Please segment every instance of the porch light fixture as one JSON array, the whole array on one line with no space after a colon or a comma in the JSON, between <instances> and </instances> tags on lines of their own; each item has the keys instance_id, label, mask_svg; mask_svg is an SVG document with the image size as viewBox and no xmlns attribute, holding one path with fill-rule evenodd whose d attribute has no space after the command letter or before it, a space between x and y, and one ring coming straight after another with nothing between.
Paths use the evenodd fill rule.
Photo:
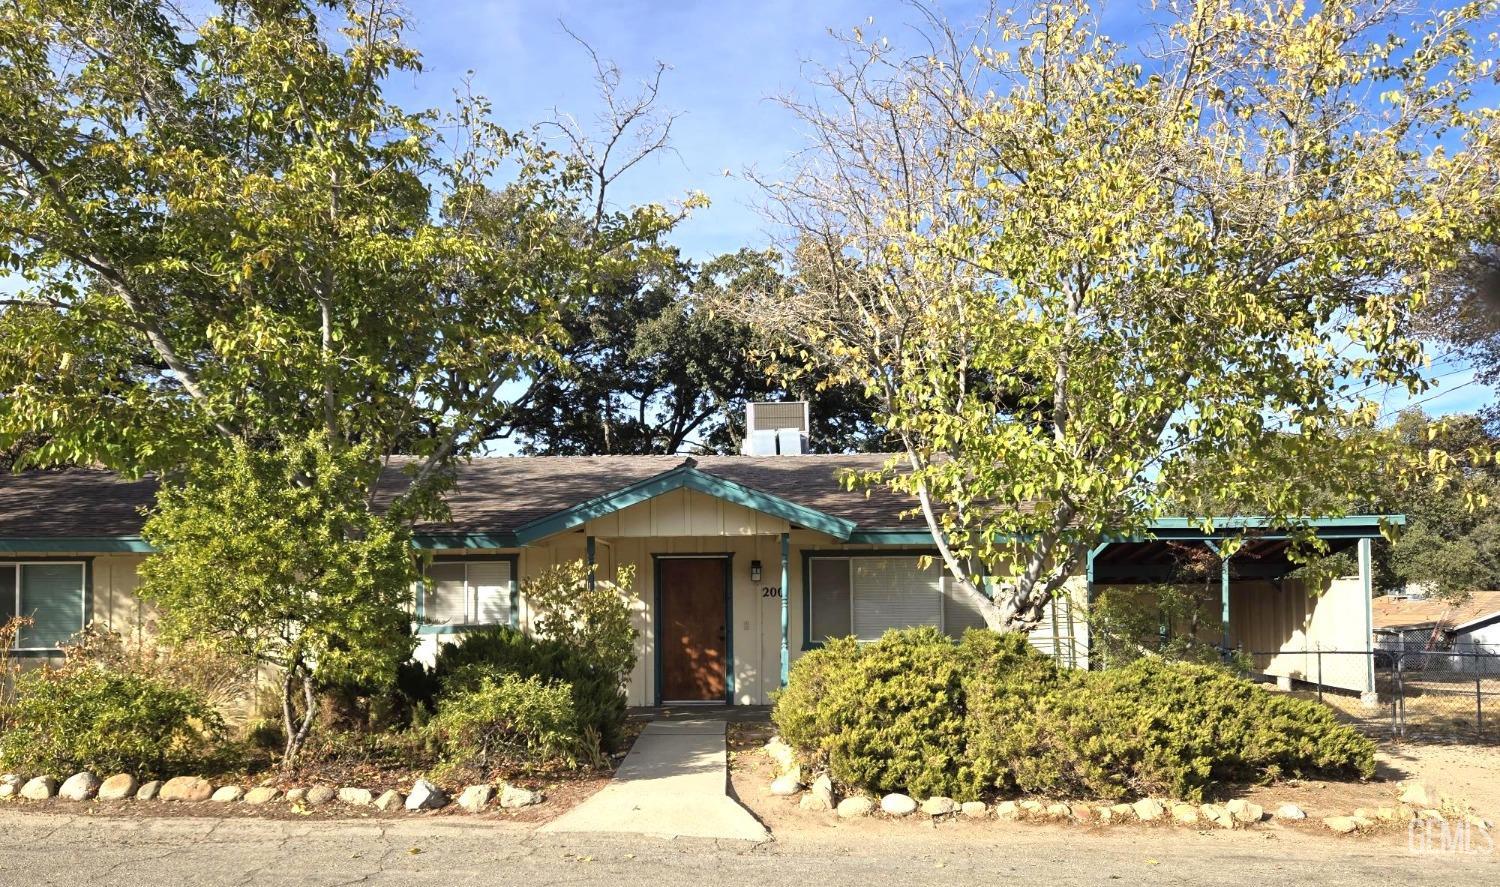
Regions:
<instances>
[{"instance_id":1,"label":"porch light fixture","mask_svg":"<svg viewBox=\"0 0 1500 887\"><path fill-rule=\"evenodd\" d=\"M752 560L750 563L750 578L752 582L759 582L762 577L762 564L760 560Z\"/></svg>"}]
</instances>

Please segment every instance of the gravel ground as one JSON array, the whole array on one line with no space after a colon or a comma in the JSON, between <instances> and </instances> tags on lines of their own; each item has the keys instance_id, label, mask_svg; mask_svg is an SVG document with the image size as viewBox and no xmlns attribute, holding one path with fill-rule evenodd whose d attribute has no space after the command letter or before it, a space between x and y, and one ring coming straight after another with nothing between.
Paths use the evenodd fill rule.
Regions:
<instances>
[{"instance_id":1,"label":"gravel ground","mask_svg":"<svg viewBox=\"0 0 1500 887\"><path fill-rule=\"evenodd\" d=\"M1244 885L1257 883L1493 885L1500 876L1500 854L1410 853L1403 837L1341 839L1256 832L1199 832L1183 830L1092 832L1030 824L998 823L986 830L919 827L872 842L834 831L787 834L761 845L585 836L543 836L526 824L430 816L381 821L307 821L39 815L19 810L0 810L0 885L174 885L497 884L693 885L860 884L1049 883L1075 885L1164 884Z\"/></svg>"}]
</instances>

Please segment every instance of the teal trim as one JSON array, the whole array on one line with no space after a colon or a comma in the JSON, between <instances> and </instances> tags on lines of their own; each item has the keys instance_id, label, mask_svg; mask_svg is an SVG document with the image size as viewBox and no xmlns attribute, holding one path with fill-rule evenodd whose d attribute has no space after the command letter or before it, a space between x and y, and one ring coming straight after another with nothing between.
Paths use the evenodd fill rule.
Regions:
<instances>
[{"instance_id":1,"label":"teal trim","mask_svg":"<svg viewBox=\"0 0 1500 887\"><path fill-rule=\"evenodd\" d=\"M504 554L502 555L472 556L456 555L436 556L432 558L431 563L466 563L496 561L503 561L509 563L510 585L509 627L519 629L519 554ZM424 576L419 585L416 597L416 635L447 635L464 633L495 627L498 623L478 623L457 625L449 624L423 624L426 585Z\"/></svg>"},{"instance_id":2,"label":"teal trim","mask_svg":"<svg viewBox=\"0 0 1500 887\"><path fill-rule=\"evenodd\" d=\"M659 641L662 592L660 562L664 560L715 559L723 561L725 614L725 704L733 706L735 702L735 663L733 649L734 628L732 566L734 556L732 552L716 553L652 553L653 593L652 622L653 674L653 694L656 706L663 706L662 685L662 649Z\"/></svg>"},{"instance_id":3,"label":"teal trim","mask_svg":"<svg viewBox=\"0 0 1500 887\"><path fill-rule=\"evenodd\" d=\"M95 554L102 553L150 553L155 550L139 536L96 537L15 537L0 539L0 553L59 552L71 552Z\"/></svg>"},{"instance_id":4,"label":"teal trim","mask_svg":"<svg viewBox=\"0 0 1500 887\"><path fill-rule=\"evenodd\" d=\"M803 622L802 651L821 649L823 645L821 641L816 641L811 638L811 615L810 560L816 558L842 559L864 557L906 557L937 556L936 550L929 548L908 548L873 550L810 549L805 548L802 551L802 574Z\"/></svg>"},{"instance_id":5,"label":"teal trim","mask_svg":"<svg viewBox=\"0 0 1500 887\"><path fill-rule=\"evenodd\" d=\"M519 546L513 534L459 533L448 534L438 533L419 533L412 536L413 547L426 550L443 549L492 549L515 548Z\"/></svg>"},{"instance_id":6,"label":"teal trim","mask_svg":"<svg viewBox=\"0 0 1500 887\"><path fill-rule=\"evenodd\" d=\"M851 544L910 545L933 545L933 536L928 530L872 530L862 531L858 530L851 533L847 541Z\"/></svg>"},{"instance_id":7,"label":"teal trim","mask_svg":"<svg viewBox=\"0 0 1500 887\"><path fill-rule=\"evenodd\" d=\"M1362 539L1358 542L1357 557L1359 576L1362 588L1364 627L1364 636L1373 646L1373 610L1372 606L1373 582L1372 545L1370 539ZM1376 693L1374 658L1373 654L1364 658L1366 669L1365 693L1370 694Z\"/></svg>"},{"instance_id":8,"label":"teal trim","mask_svg":"<svg viewBox=\"0 0 1500 887\"><path fill-rule=\"evenodd\" d=\"M1219 546L1213 540L1204 540L1204 544L1215 554L1220 557L1221 635L1221 648L1225 651L1230 650L1230 556L1224 553Z\"/></svg>"},{"instance_id":9,"label":"teal trim","mask_svg":"<svg viewBox=\"0 0 1500 887\"><path fill-rule=\"evenodd\" d=\"M788 685L790 666L789 633L789 614L790 610L789 599L790 588L789 577L789 533L782 533L780 537L780 558L781 564L780 587L780 686L784 688Z\"/></svg>"},{"instance_id":10,"label":"teal trim","mask_svg":"<svg viewBox=\"0 0 1500 887\"><path fill-rule=\"evenodd\" d=\"M688 465L684 465L524 525L515 531L516 544L524 545L577 527L589 521L680 488L687 488L782 519L799 526L818 531L842 541L848 539L855 526L853 522L702 472Z\"/></svg>"}]
</instances>

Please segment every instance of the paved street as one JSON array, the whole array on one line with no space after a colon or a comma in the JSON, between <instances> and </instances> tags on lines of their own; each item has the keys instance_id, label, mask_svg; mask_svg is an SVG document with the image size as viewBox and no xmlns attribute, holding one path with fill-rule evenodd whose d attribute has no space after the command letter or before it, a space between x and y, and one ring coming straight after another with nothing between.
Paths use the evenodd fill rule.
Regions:
<instances>
[{"instance_id":1,"label":"paved street","mask_svg":"<svg viewBox=\"0 0 1500 887\"><path fill-rule=\"evenodd\" d=\"M869 833L815 832L760 844L682 839L672 841L624 836L544 835L524 826L458 817L392 819L384 822L274 821L243 819L121 819L0 811L0 885L264 885L411 884L606 884L610 887L809 884L1012 884L1105 885L1135 884L1276 885L1285 884L1368 885L1374 883L1424 885L1494 884L1500 876L1500 856L1408 855L1403 841L1339 840L1264 833L1201 833L1172 829L1134 829L1103 833L997 823L993 829L886 829L877 841Z\"/></svg>"}]
</instances>

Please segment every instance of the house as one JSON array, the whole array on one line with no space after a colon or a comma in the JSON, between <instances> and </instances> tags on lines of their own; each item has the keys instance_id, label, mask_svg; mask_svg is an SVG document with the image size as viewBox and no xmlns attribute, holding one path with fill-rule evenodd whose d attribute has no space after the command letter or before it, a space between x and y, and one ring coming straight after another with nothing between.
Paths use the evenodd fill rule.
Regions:
<instances>
[{"instance_id":1,"label":"house","mask_svg":"<svg viewBox=\"0 0 1500 887\"><path fill-rule=\"evenodd\" d=\"M1455 651L1500 652L1500 590L1473 591L1465 599L1456 601L1413 595L1391 595L1378 597L1372 602L1374 643L1378 649L1392 651Z\"/></svg>"},{"instance_id":2,"label":"house","mask_svg":"<svg viewBox=\"0 0 1500 887\"><path fill-rule=\"evenodd\" d=\"M696 702L767 704L794 659L829 636L875 639L888 628L931 624L953 634L984 623L973 606L953 593L939 563L921 563L934 550L930 533L910 513L915 503L886 490L850 491L839 475L884 466L885 455L805 455L806 410L763 410L747 448L754 456L485 457L460 466L448 500L450 519L416 527L415 543L433 555L429 572L414 601L419 658L431 658L439 643L479 626L500 623L528 629L534 620L522 590L525 580L550 566L581 559L597 565L600 582L622 565L635 565L640 657L627 689L630 705ZM1358 545L1362 575L1314 590L1285 578L1293 569L1286 535L1256 517L1222 519L1210 531L1187 519L1160 520L1148 538L1112 540L1080 554L1082 566L1044 616L1032 642L1066 666L1087 667L1091 658L1085 611L1095 587L1161 582L1183 545L1216 548L1226 537L1250 536L1221 572L1222 643L1258 652L1303 649L1311 632L1369 639L1369 544L1390 517L1358 516L1312 522L1334 549ZM151 613L135 595L137 567L150 551L141 538L142 508L153 501L152 481L126 481L106 472L77 469L0 477L0 617L20 611L37 619L18 644L22 656L54 655L56 645L90 622L110 627L138 644L150 638ZM1290 651L1284 662L1270 661L1267 675L1301 675L1302 664ZM407 478L396 465L382 481L380 496L394 497ZM1373 668L1351 679L1350 690L1373 691Z\"/></svg>"}]
</instances>

